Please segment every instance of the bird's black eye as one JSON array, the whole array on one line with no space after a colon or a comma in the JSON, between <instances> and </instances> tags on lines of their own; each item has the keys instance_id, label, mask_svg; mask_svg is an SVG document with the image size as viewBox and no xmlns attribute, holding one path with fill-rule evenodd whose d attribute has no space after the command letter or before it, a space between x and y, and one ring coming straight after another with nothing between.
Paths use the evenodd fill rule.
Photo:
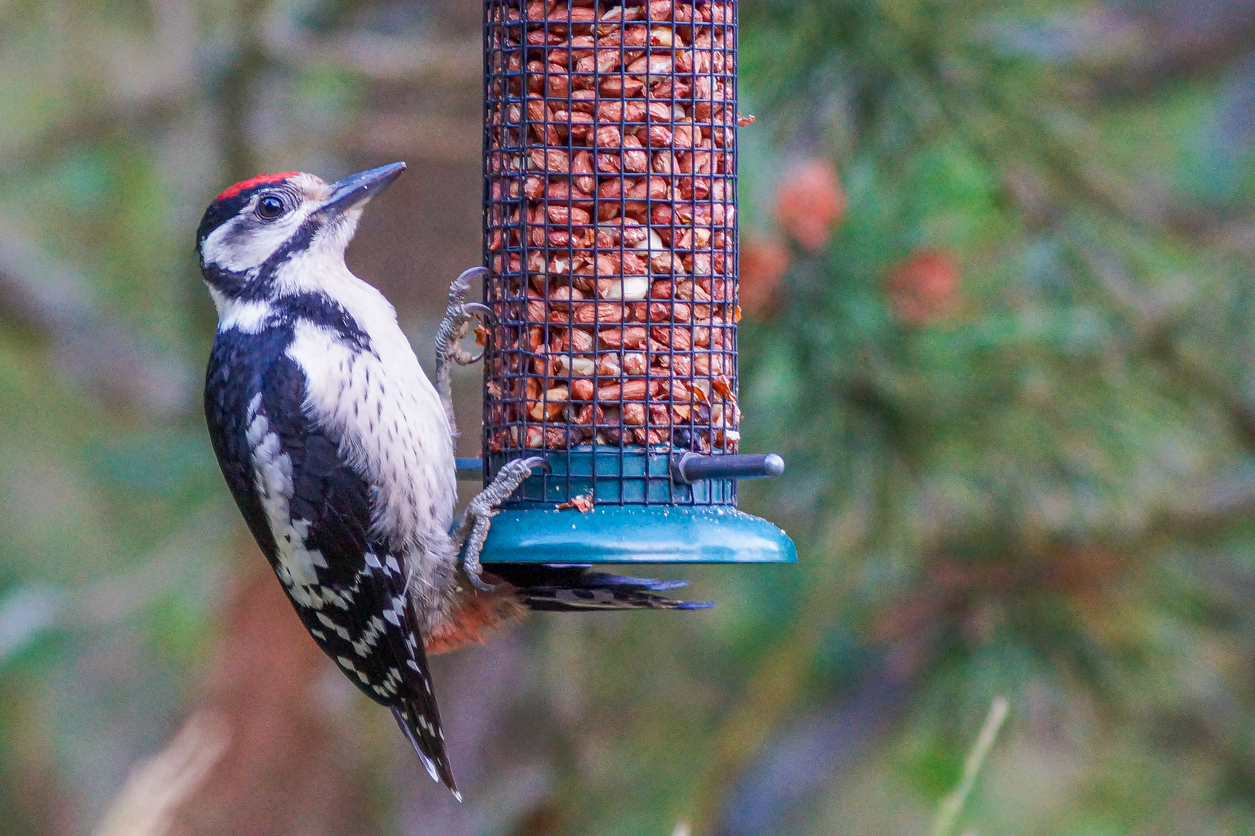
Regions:
<instances>
[{"instance_id":1,"label":"bird's black eye","mask_svg":"<svg viewBox=\"0 0 1255 836\"><path fill-rule=\"evenodd\" d=\"M266 220L272 220L284 214L286 208L284 202L280 197L273 195L264 195L258 202L256 211L259 217Z\"/></svg>"}]
</instances>

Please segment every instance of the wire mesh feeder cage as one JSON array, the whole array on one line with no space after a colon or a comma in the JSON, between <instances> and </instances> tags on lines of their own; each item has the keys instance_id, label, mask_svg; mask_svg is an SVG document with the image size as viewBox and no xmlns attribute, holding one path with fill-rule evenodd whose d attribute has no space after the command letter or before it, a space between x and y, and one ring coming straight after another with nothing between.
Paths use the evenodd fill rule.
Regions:
<instances>
[{"instance_id":1,"label":"wire mesh feeder cage","mask_svg":"<svg viewBox=\"0 0 1255 836\"><path fill-rule=\"evenodd\" d=\"M493 313L486 335L483 440L485 482L511 459L541 454L550 468L527 479L494 520L482 559L555 562L790 562L796 560L794 545L777 526L736 510L736 479L778 474L784 467L778 455L741 455L737 398L737 182L736 3L732 0L555 0L485 0L485 262L493 271L485 281L484 303Z\"/></svg>"}]
</instances>

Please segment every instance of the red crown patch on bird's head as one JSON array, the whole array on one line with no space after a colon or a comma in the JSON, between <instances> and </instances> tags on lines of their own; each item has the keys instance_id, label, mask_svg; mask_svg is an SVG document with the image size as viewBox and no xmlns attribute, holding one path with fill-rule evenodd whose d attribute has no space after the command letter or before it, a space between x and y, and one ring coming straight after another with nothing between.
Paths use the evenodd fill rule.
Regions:
<instances>
[{"instance_id":1,"label":"red crown patch on bird's head","mask_svg":"<svg viewBox=\"0 0 1255 836\"><path fill-rule=\"evenodd\" d=\"M234 184L226 189L217 196L216 200L228 199L237 195L242 191L262 185L281 181L300 173L291 171L286 172L258 175Z\"/></svg>"}]
</instances>

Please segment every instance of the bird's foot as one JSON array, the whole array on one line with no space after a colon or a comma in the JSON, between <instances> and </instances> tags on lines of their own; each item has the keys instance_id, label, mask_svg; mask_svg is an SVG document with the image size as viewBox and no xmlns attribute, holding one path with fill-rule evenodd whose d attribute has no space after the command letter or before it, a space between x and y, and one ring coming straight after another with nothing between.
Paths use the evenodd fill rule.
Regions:
<instances>
[{"instance_id":1,"label":"bird's foot","mask_svg":"<svg viewBox=\"0 0 1255 836\"><path fill-rule=\"evenodd\" d=\"M487 323L493 316L492 310L481 303L467 302L466 297L474 280L488 275L490 271L484 267L475 267L464 271L451 283L449 294L449 303L435 338L436 358L436 387L455 437L457 434L452 402L451 383L452 364L467 365L482 359L483 354L472 354L464 349L461 344L463 339L469 332L471 324L477 317Z\"/></svg>"},{"instance_id":2,"label":"bird's foot","mask_svg":"<svg viewBox=\"0 0 1255 836\"><path fill-rule=\"evenodd\" d=\"M459 529L457 537L459 549L464 542L463 570L475 588L484 592L492 592L496 587L481 580L482 566L479 558L491 524L491 518L498 512L498 508L536 468L548 468L548 462L542 457L537 456L509 461L502 467L489 485L471 500Z\"/></svg>"},{"instance_id":3,"label":"bird's foot","mask_svg":"<svg viewBox=\"0 0 1255 836\"><path fill-rule=\"evenodd\" d=\"M472 281L488 275L490 271L484 267L474 267L463 272L451 283L449 294L449 302L436 336L437 362L444 364L451 362L466 366L482 358L482 354L472 354L463 349L460 340L466 336L476 316L486 321L493 316L491 309L480 303L466 301L466 296L470 289Z\"/></svg>"}]
</instances>

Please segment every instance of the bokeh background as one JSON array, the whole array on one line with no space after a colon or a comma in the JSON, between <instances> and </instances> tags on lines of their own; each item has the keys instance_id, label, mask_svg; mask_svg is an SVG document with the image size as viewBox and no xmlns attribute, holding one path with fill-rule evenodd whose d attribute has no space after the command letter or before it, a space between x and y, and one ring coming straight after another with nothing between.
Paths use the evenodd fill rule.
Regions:
<instances>
[{"instance_id":1,"label":"bokeh background","mask_svg":"<svg viewBox=\"0 0 1255 836\"><path fill-rule=\"evenodd\" d=\"M225 184L260 171L306 169L331 177L402 158L411 169L366 215L349 263L393 299L425 363L449 279L479 260L480 3L463 0L0 0L0 833L8 835L365 834L929 834L993 700L1004 695L1011 710L952 833L995 834L1239 834L1255 832L1255 9L1252 0L742 0L742 110L758 117L742 134L744 450L782 452L790 469L772 484L746 484L741 506L786 526L802 553L797 566L691 567L694 597L721 603L708 612L535 618L490 644L433 662L464 805L430 782L386 713L362 698L313 648L244 530L211 456L198 398L215 316L194 264L193 232L203 207ZM461 421L475 426L478 370L457 378Z\"/></svg>"}]
</instances>

